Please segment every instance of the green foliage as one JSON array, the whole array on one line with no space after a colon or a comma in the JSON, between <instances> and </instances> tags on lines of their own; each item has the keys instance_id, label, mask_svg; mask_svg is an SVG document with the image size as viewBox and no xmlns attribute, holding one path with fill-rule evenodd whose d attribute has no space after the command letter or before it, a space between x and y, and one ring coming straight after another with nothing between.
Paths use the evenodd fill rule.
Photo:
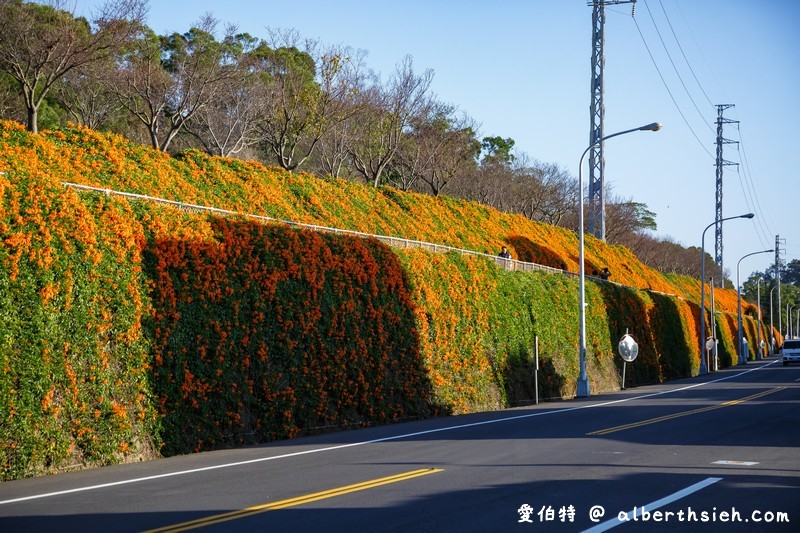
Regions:
<instances>
[{"instance_id":1,"label":"green foliage","mask_svg":"<svg viewBox=\"0 0 800 533\"><path fill-rule=\"evenodd\" d=\"M516 142L510 138L503 138L498 135L493 137L484 137L482 141L481 150L483 154L482 165L487 166L495 165L506 166L510 165L514 161L513 148Z\"/></svg>"},{"instance_id":2,"label":"green foliage","mask_svg":"<svg viewBox=\"0 0 800 533\"><path fill-rule=\"evenodd\" d=\"M536 366L534 350L537 336L539 344L539 397L544 398L555 398L574 393L568 383L574 384L578 366L578 332L575 326L578 322L578 296L576 280L558 275L540 273L520 274L498 270L498 288L492 296L491 328L488 337L488 351L494 356L493 367L503 387L506 404L511 406L529 403L536 397L534 374Z\"/></svg>"},{"instance_id":3,"label":"green foliage","mask_svg":"<svg viewBox=\"0 0 800 533\"><path fill-rule=\"evenodd\" d=\"M0 477L7 479L38 474L77 464L95 465L116 462L124 457L152 456L150 439L157 430L146 373L149 348L140 331L145 298L135 238L124 241L124 220L130 216L126 204L99 197L81 205L73 193L66 193L58 183L16 171L11 178L15 185L3 187L0 231L5 245L0 248L0 363L3 369L0 386Z\"/></svg>"},{"instance_id":4,"label":"green foliage","mask_svg":"<svg viewBox=\"0 0 800 533\"><path fill-rule=\"evenodd\" d=\"M66 125L69 119L68 114L64 108L53 98L46 98L42 103L38 111L38 119L39 127L43 129L54 129Z\"/></svg>"},{"instance_id":5,"label":"green foliage","mask_svg":"<svg viewBox=\"0 0 800 533\"><path fill-rule=\"evenodd\" d=\"M296 434L431 415L431 390L421 360L410 295L405 277L394 254L377 242L243 222L211 219L212 235L207 239L160 237L151 242L150 276L156 280L153 296L155 316L153 386L163 413L163 452L168 455L292 437Z\"/></svg>"},{"instance_id":6,"label":"green foliage","mask_svg":"<svg viewBox=\"0 0 800 533\"><path fill-rule=\"evenodd\" d=\"M325 181L189 151L175 158L84 129L51 132L49 139L6 123L0 135L6 147L0 179L0 446L2 479L34 475L77 465L95 465L265 441L319 431L442 414L472 412L528 403L535 397L533 345L539 338L539 396L545 398L573 396L578 372L578 279L559 273L505 271L492 258L391 249L373 240L325 234L197 213L94 193L75 193L58 182L88 176L119 188L240 210L259 205L289 219L348 221L382 232L393 227L446 235L456 243L495 243L463 222L493 224L492 232L533 256L570 262L575 240L549 230L546 246L518 220L452 199L379 191L336 180ZM587 365L593 393L618 389L621 367L615 345L627 328L640 344L640 357L628 368L627 385L635 386L693 374L698 368L697 306L678 297L602 282L587 283ZM722 365L732 364L734 316L722 313L718 322ZM589 240L589 253L599 265L602 252L616 257L615 276L625 275L616 265L636 267L624 249ZM730 291L717 291L714 298L730 310ZM745 319L746 335L755 346L753 319Z\"/></svg>"},{"instance_id":7,"label":"green foliage","mask_svg":"<svg viewBox=\"0 0 800 533\"><path fill-rule=\"evenodd\" d=\"M629 221L628 223L634 231L640 232L647 230L651 230L655 231L657 228L656 217L656 213L649 209L647 204L630 200L616 203L613 207L618 212L618 216L624 216L624 219Z\"/></svg>"},{"instance_id":8,"label":"green foliage","mask_svg":"<svg viewBox=\"0 0 800 533\"><path fill-rule=\"evenodd\" d=\"M672 379L691 376L693 373L692 354L697 351L695 347L689 344L690 339L686 334L678 301L674 298L656 293L650 293L649 296L655 306L648 312L649 334L643 338L652 338L657 356L658 371L659 379Z\"/></svg>"},{"instance_id":9,"label":"green foliage","mask_svg":"<svg viewBox=\"0 0 800 533\"><path fill-rule=\"evenodd\" d=\"M202 65L206 68L212 67L217 64L224 50L224 44L218 43L212 34L198 28L193 28L183 34L174 33L168 36L160 36L161 48L161 65L167 72L176 73L183 69L187 64Z\"/></svg>"},{"instance_id":10,"label":"green foliage","mask_svg":"<svg viewBox=\"0 0 800 533\"><path fill-rule=\"evenodd\" d=\"M781 281L784 283L791 284L796 287L800 287L800 259L793 259L787 263L782 272Z\"/></svg>"}]
</instances>

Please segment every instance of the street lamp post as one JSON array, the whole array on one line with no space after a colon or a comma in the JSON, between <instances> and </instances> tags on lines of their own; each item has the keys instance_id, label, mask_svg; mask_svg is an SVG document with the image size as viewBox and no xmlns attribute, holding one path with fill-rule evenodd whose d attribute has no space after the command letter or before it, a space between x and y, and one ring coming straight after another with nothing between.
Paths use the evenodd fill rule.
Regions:
<instances>
[{"instance_id":1,"label":"street lamp post","mask_svg":"<svg viewBox=\"0 0 800 533\"><path fill-rule=\"evenodd\" d=\"M796 314L796 321L795 328L794 332L796 336L800 335L800 310L799 308Z\"/></svg>"},{"instance_id":2,"label":"street lamp post","mask_svg":"<svg viewBox=\"0 0 800 533\"><path fill-rule=\"evenodd\" d=\"M745 350L743 344L743 327L742 322L741 299L740 272L740 262L747 257L763 253L770 253L774 252L774 248L769 250L765 250L749 253L740 258L737 264L737 306L738 328L738 364L747 364L748 354L744 354Z\"/></svg>"},{"instance_id":3,"label":"street lamp post","mask_svg":"<svg viewBox=\"0 0 800 533\"><path fill-rule=\"evenodd\" d=\"M775 342L773 320L773 292L777 287L777 285L771 289L770 294L770 355L774 355L774 348Z\"/></svg>"},{"instance_id":4,"label":"street lamp post","mask_svg":"<svg viewBox=\"0 0 800 533\"><path fill-rule=\"evenodd\" d=\"M756 360L762 360L761 332L762 328L761 320L761 316L762 308L761 310L760 291L760 285L762 281L762 277L757 277L757 309L758 313L757 322L757 343Z\"/></svg>"},{"instance_id":5,"label":"street lamp post","mask_svg":"<svg viewBox=\"0 0 800 533\"><path fill-rule=\"evenodd\" d=\"M708 352L709 350L714 362L714 371L718 371L718 343L716 337L717 332L716 323L716 316L714 290L715 285L713 276L709 276L710 296L710 324L711 332L708 338L712 341L710 351L707 344L706 349ZM709 364L709 372L710 370L710 362Z\"/></svg>"},{"instance_id":6,"label":"street lamp post","mask_svg":"<svg viewBox=\"0 0 800 533\"><path fill-rule=\"evenodd\" d=\"M703 230L701 240L701 295L700 318L700 367L699 371L700 375L708 373L708 368L706 364L705 347L705 260L704 241L706 232L710 227L728 220L739 218L746 218L751 219L755 216L752 212L747 214L723 218L710 224Z\"/></svg>"},{"instance_id":7,"label":"street lamp post","mask_svg":"<svg viewBox=\"0 0 800 533\"><path fill-rule=\"evenodd\" d=\"M590 389L586 368L586 336L585 313L585 276L584 253L584 207L583 188L582 167L585 156L592 147L610 138L638 131L659 131L662 127L661 123L655 122L640 127L614 133L598 139L589 145L583 153L579 162L579 304L580 326L580 345L579 350L580 368L576 396L582 398L589 397Z\"/></svg>"},{"instance_id":8,"label":"street lamp post","mask_svg":"<svg viewBox=\"0 0 800 533\"><path fill-rule=\"evenodd\" d=\"M791 323L791 311L794 307L787 303L787 327L786 334L785 338L791 338L792 334Z\"/></svg>"}]
</instances>

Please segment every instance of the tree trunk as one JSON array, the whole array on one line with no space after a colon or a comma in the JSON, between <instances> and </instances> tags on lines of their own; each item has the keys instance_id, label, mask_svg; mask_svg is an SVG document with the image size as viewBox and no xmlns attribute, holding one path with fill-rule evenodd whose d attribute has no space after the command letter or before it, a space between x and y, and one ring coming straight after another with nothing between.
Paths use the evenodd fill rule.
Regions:
<instances>
[{"instance_id":1,"label":"tree trunk","mask_svg":"<svg viewBox=\"0 0 800 533\"><path fill-rule=\"evenodd\" d=\"M27 112L27 131L34 133L38 133L38 108L34 106L29 106Z\"/></svg>"}]
</instances>

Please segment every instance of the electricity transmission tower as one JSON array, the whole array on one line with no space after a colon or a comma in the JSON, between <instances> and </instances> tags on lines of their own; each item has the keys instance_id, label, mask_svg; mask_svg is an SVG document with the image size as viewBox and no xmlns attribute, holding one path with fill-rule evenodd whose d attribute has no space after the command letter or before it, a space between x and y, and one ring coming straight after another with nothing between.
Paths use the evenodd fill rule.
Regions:
<instances>
[{"instance_id":1,"label":"electricity transmission tower","mask_svg":"<svg viewBox=\"0 0 800 533\"><path fill-rule=\"evenodd\" d=\"M781 266L781 262L780 255L782 250L780 249L781 244L785 244L785 239L781 239L777 234L775 240L775 273L776 285L778 289L777 309L778 311L778 332L781 333L782 329L782 318L781 310L782 312L781 301L781 278L780 274ZM788 323L787 325L787 333L788 331Z\"/></svg>"},{"instance_id":2,"label":"electricity transmission tower","mask_svg":"<svg viewBox=\"0 0 800 533\"><path fill-rule=\"evenodd\" d=\"M723 138L723 124L738 123L738 121L723 118L723 111L734 106L734 104L722 104L716 106L718 112L717 123L716 156L716 185L715 250L715 261L719 269L720 273L723 273L723 239L722 220L723 216L722 211L723 185L723 167L730 165L737 165L738 163L728 161L723 158L723 146L726 144L733 144L738 142ZM720 275L720 287L723 287L724 275Z\"/></svg>"},{"instance_id":3,"label":"electricity transmission tower","mask_svg":"<svg viewBox=\"0 0 800 533\"><path fill-rule=\"evenodd\" d=\"M605 5L632 3L632 16L636 0L588 0L587 5L593 7L592 54L592 80L591 85L590 126L589 183L589 209L588 218L589 232L605 242L605 206L604 173L603 143L599 142L603 137L604 130L603 125L604 112L603 95L604 43Z\"/></svg>"}]
</instances>

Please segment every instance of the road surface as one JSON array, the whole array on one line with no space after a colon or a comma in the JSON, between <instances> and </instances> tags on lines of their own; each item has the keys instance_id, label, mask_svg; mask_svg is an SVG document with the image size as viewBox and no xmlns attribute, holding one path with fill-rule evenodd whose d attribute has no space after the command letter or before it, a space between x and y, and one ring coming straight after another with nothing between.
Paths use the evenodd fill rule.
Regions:
<instances>
[{"instance_id":1,"label":"road surface","mask_svg":"<svg viewBox=\"0 0 800 533\"><path fill-rule=\"evenodd\" d=\"M181 531L200 529L207 531L540 531L800 531L800 366L783 366L773 358L703 376L578 400L544 403L536 406L342 432L241 449L220 451L0 483L0 531Z\"/></svg>"}]
</instances>

